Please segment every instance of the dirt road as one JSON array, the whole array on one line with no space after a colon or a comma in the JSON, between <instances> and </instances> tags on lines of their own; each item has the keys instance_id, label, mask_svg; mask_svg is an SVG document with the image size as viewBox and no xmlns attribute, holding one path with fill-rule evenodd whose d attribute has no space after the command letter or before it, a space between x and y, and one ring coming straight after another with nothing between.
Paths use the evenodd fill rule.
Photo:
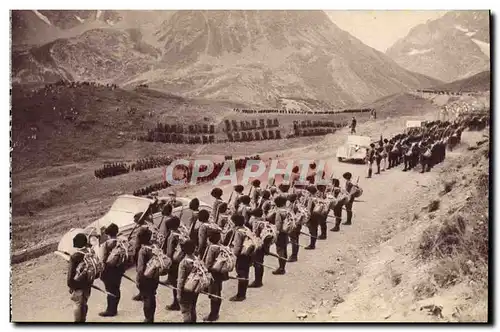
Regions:
<instances>
[{"instance_id":1,"label":"dirt road","mask_svg":"<svg viewBox=\"0 0 500 332\"><path fill-rule=\"evenodd\" d=\"M314 156L326 159L333 165L337 175L349 170L355 177L360 176L360 184L364 190L363 196L354 205L353 226L343 226L338 233L328 232L328 239L317 242L317 249L313 251L299 250L299 262L287 264L285 276L274 276L266 269L264 277L264 287L257 289L248 289L247 301L235 303L227 301L222 304L220 322L294 322L305 316L305 320L313 320L317 313L325 307L325 303L333 303L350 291L355 284L370 253L385 235L384 221L402 212L406 213L411 210L413 199L424 192L426 187L437 181L435 172L422 174L415 172L402 172L400 168L383 172L372 179L365 179L365 166L339 163L334 159L335 145L346 136L334 135L329 144L312 149L302 149L300 157ZM47 255L31 261L13 266L12 273L12 309L13 321L72 321L72 305L66 285L66 265L53 255ZM117 317L104 319L96 315L105 307L105 296L94 289L90 300L88 322L137 322L143 320L142 304L131 300L136 291L135 286L125 279L122 284L122 299ZM168 312L163 309L172 299L171 290L160 286L157 298L156 322L180 322L182 318L180 312ZM209 303L207 296L200 296L198 303L198 320L208 313ZM230 280L224 284L223 297L228 298L236 292L236 281ZM268 256L264 262L268 265L277 266L277 259ZM284 157L297 156L298 151L286 153ZM401 131L402 126L392 128L395 133ZM308 239L301 235L301 243L306 244ZM136 273L131 270L126 273L133 278ZM367 124L365 130L369 131L374 124ZM196 191L205 189L201 185Z\"/></svg>"}]
</instances>

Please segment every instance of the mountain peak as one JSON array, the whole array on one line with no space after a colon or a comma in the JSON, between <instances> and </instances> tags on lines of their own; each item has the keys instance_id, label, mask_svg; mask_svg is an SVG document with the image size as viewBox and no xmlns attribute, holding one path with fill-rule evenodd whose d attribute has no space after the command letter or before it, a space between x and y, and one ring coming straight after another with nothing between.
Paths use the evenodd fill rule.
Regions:
<instances>
[{"instance_id":1,"label":"mountain peak","mask_svg":"<svg viewBox=\"0 0 500 332\"><path fill-rule=\"evenodd\" d=\"M489 11L452 11L439 18L417 26L411 29L407 36L399 40L391 47L386 52L391 58L406 69L427 75L448 82L463 78L489 69L490 44L489 29Z\"/></svg>"}]
</instances>

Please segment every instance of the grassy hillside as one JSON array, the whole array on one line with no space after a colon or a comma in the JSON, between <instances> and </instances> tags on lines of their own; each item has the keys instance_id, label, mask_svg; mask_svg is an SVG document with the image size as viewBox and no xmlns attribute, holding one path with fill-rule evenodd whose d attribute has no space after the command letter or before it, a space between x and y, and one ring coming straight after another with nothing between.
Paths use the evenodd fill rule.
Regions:
<instances>
[{"instance_id":1,"label":"grassy hillside","mask_svg":"<svg viewBox=\"0 0 500 332\"><path fill-rule=\"evenodd\" d=\"M449 83L441 85L434 87L434 89L456 92L464 91L473 92L479 92L490 91L491 73L490 71L485 71L475 75L459 80Z\"/></svg>"},{"instance_id":2,"label":"grassy hillside","mask_svg":"<svg viewBox=\"0 0 500 332\"><path fill-rule=\"evenodd\" d=\"M12 90L12 121L13 171L77 162L84 162L101 158L103 153L115 149L120 149L155 125L157 121L164 122L184 122L188 121L213 123L218 121L218 116L243 105L236 103L185 99L177 96L146 89L131 90L113 89L103 86L92 86L82 85L75 87L67 86L54 86L49 90L15 86ZM162 146L163 154L171 147ZM35 132L36 140L32 137Z\"/></svg>"}]
</instances>

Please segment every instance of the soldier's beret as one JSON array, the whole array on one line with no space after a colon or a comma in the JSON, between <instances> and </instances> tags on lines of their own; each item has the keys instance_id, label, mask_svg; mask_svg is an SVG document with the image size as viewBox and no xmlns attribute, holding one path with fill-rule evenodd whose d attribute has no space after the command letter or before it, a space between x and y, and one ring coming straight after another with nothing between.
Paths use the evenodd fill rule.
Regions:
<instances>
[{"instance_id":1,"label":"soldier's beret","mask_svg":"<svg viewBox=\"0 0 500 332\"><path fill-rule=\"evenodd\" d=\"M260 186L261 182L259 179L256 179L252 181L252 185L256 187Z\"/></svg>"},{"instance_id":2,"label":"soldier's beret","mask_svg":"<svg viewBox=\"0 0 500 332\"><path fill-rule=\"evenodd\" d=\"M223 195L223 193L222 189L217 187L217 188L212 189L211 194L212 197L219 198Z\"/></svg>"},{"instance_id":3,"label":"soldier's beret","mask_svg":"<svg viewBox=\"0 0 500 332\"><path fill-rule=\"evenodd\" d=\"M289 184L285 184L283 183L278 186L278 187L281 191L286 192L288 192L289 188L290 190L290 186Z\"/></svg>"},{"instance_id":4,"label":"soldier's beret","mask_svg":"<svg viewBox=\"0 0 500 332\"><path fill-rule=\"evenodd\" d=\"M323 191L326 190L326 186L324 185L319 184L318 183L317 188L319 191Z\"/></svg>"},{"instance_id":5,"label":"soldier's beret","mask_svg":"<svg viewBox=\"0 0 500 332\"><path fill-rule=\"evenodd\" d=\"M244 204L249 204L251 200L249 196L248 195L244 195L240 197L240 202L242 202Z\"/></svg>"},{"instance_id":6,"label":"soldier's beret","mask_svg":"<svg viewBox=\"0 0 500 332\"><path fill-rule=\"evenodd\" d=\"M343 178L347 180L350 180L352 178L352 174L350 172L346 172L343 174Z\"/></svg>"},{"instance_id":7,"label":"soldier's beret","mask_svg":"<svg viewBox=\"0 0 500 332\"><path fill-rule=\"evenodd\" d=\"M244 188L242 185L235 185L234 188L235 191L240 193L241 192L245 189Z\"/></svg>"},{"instance_id":8,"label":"soldier's beret","mask_svg":"<svg viewBox=\"0 0 500 332\"><path fill-rule=\"evenodd\" d=\"M315 194L317 192L317 188L316 187L311 185L312 186L308 186L307 189L307 191L311 193L311 194Z\"/></svg>"}]
</instances>

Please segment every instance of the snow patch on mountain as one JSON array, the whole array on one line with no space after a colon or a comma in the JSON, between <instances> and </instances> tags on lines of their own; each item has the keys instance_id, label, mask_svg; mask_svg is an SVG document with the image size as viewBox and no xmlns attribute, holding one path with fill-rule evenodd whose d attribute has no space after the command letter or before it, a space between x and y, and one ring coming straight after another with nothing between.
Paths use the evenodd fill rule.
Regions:
<instances>
[{"instance_id":1,"label":"snow patch on mountain","mask_svg":"<svg viewBox=\"0 0 500 332\"><path fill-rule=\"evenodd\" d=\"M469 32L469 30L459 25L454 25L455 28L460 31L468 33L466 32Z\"/></svg>"},{"instance_id":2,"label":"snow patch on mountain","mask_svg":"<svg viewBox=\"0 0 500 332\"><path fill-rule=\"evenodd\" d=\"M48 18L44 15L42 14L37 10L33 10L33 11L37 17L38 17L42 20L49 25L53 25L52 24Z\"/></svg>"},{"instance_id":3,"label":"snow patch on mountain","mask_svg":"<svg viewBox=\"0 0 500 332\"><path fill-rule=\"evenodd\" d=\"M408 51L408 55L412 55L423 54L428 53L432 51L432 49L426 49L422 50L412 49L409 53Z\"/></svg>"},{"instance_id":4,"label":"snow patch on mountain","mask_svg":"<svg viewBox=\"0 0 500 332\"><path fill-rule=\"evenodd\" d=\"M473 42L477 44L483 53L489 57L490 57L490 44L476 39L471 39Z\"/></svg>"},{"instance_id":5,"label":"snow patch on mountain","mask_svg":"<svg viewBox=\"0 0 500 332\"><path fill-rule=\"evenodd\" d=\"M75 15L75 18L81 23L83 23L85 20L81 18L77 15Z\"/></svg>"}]
</instances>

